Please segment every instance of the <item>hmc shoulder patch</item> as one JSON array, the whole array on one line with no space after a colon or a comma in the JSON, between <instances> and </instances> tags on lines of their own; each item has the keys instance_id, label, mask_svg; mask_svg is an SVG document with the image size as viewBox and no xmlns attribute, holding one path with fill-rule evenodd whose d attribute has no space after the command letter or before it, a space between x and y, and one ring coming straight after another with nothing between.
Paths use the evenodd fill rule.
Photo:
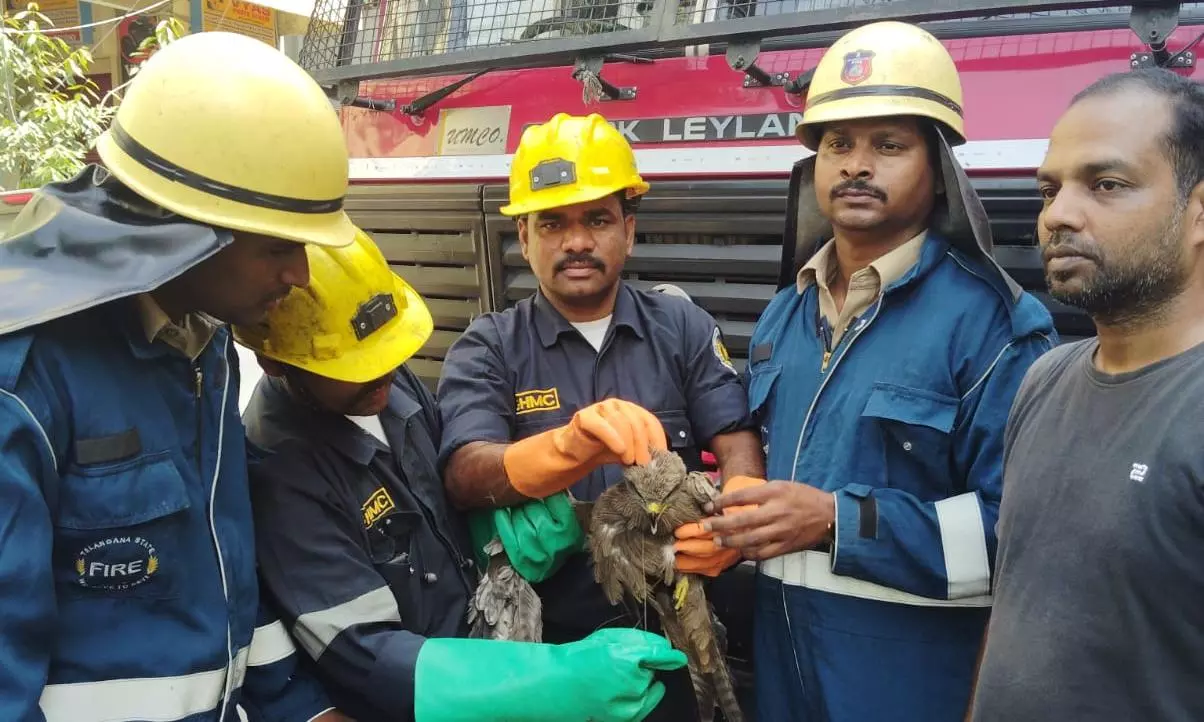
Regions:
<instances>
[{"instance_id":1,"label":"hmc shoulder patch","mask_svg":"<svg viewBox=\"0 0 1204 722\"><path fill-rule=\"evenodd\" d=\"M722 365L723 365L733 373L738 375L738 372L731 360L730 355L723 342L720 329L716 326L713 332L712 339L712 348L715 355Z\"/></svg>"},{"instance_id":2,"label":"hmc shoulder patch","mask_svg":"<svg viewBox=\"0 0 1204 722\"><path fill-rule=\"evenodd\" d=\"M546 389L539 389L520 392L515 394L516 414L520 415L544 411L552 411L560 408L560 403L557 387Z\"/></svg>"}]
</instances>

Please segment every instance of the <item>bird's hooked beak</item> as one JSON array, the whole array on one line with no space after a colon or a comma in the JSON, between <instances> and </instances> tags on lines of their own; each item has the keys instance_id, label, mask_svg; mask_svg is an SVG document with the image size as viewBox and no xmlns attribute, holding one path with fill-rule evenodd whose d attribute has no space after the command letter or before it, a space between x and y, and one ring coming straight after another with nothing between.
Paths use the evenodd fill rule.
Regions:
<instances>
[{"instance_id":1,"label":"bird's hooked beak","mask_svg":"<svg viewBox=\"0 0 1204 722\"><path fill-rule=\"evenodd\" d=\"M657 534L660 518L665 510L665 505L658 502L647 503L646 507L647 511L652 515L651 524L651 530L653 534Z\"/></svg>"}]
</instances>

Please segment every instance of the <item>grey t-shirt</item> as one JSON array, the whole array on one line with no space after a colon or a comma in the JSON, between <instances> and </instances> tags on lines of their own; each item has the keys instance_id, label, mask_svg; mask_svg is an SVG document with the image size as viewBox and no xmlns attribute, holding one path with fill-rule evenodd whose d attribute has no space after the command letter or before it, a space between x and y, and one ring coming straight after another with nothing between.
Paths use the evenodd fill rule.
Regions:
<instances>
[{"instance_id":1,"label":"grey t-shirt","mask_svg":"<svg viewBox=\"0 0 1204 722\"><path fill-rule=\"evenodd\" d=\"M1111 376L1097 371L1091 361L1098 342L1090 339L1052 350L1033 365L1018 393L1007 428L994 605L974 703L973 722L1198 722L1204 719L1204 345L1135 372Z\"/></svg>"}]
</instances>

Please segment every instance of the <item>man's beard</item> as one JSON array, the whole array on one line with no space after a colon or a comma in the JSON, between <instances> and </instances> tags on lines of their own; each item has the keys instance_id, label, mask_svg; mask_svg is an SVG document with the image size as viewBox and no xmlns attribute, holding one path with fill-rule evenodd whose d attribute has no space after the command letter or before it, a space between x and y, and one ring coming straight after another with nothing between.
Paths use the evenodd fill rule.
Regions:
<instances>
[{"instance_id":1,"label":"man's beard","mask_svg":"<svg viewBox=\"0 0 1204 722\"><path fill-rule=\"evenodd\" d=\"M1083 310L1099 323L1108 326L1135 326L1157 321L1164 313L1169 303L1183 291L1189 282L1189 273L1185 268L1185 257L1181 242L1181 213L1178 209L1160 230L1145 241L1131 240L1117 247L1131 249L1120 258L1113 260L1098 247L1093 250L1099 254L1094 260L1094 273L1083 279L1080 286L1073 288L1059 288L1055 282L1058 276L1047 271L1045 277L1052 296L1060 302ZM1064 241L1072 247L1077 245L1073 239L1055 234L1049 246L1055 247Z\"/></svg>"}]
</instances>

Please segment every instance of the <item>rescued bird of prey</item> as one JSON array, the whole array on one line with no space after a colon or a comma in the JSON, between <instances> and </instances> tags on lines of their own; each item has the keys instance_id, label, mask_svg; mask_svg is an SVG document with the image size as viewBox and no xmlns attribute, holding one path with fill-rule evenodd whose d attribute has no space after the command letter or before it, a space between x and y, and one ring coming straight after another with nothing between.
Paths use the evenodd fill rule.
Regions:
<instances>
[{"instance_id":1,"label":"rescued bird of prey","mask_svg":"<svg viewBox=\"0 0 1204 722\"><path fill-rule=\"evenodd\" d=\"M743 722L725 656L724 632L705 595L700 575L680 573L675 569L674 532L678 526L704 518L703 505L718 494L707 475L688 471L677 453L657 451L648 465L628 467L621 482L603 492L593 505L588 542L595 567L595 576L612 605L619 603L626 591L636 602L652 606L660 618L665 634L673 646L686 654L702 722L712 722L717 704L727 722Z\"/></svg>"}]
</instances>

